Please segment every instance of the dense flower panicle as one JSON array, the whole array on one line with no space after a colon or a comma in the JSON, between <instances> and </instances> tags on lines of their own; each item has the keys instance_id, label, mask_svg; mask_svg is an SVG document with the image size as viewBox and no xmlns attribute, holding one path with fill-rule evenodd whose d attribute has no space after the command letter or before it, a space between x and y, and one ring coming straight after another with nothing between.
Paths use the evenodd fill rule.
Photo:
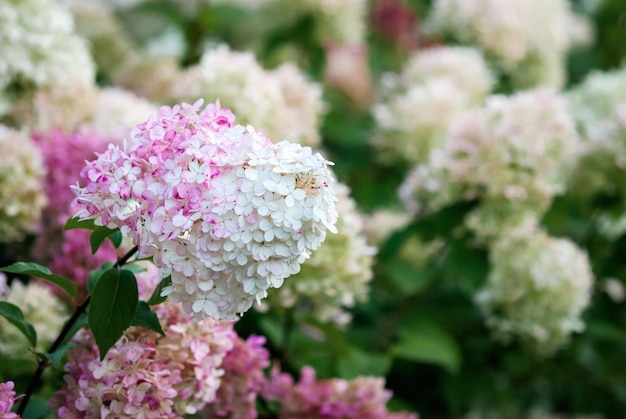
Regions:
<instances>
[{"instance_id":1,"label":"dense flower panicle","mask_svg":"<svg viewBox=\"0 0 626 419\"><path fill-rule=\"evenodd\" d=\"M0 242L8 242L18 239L26 232L33 232L36 228L36 224L47 201L44 193L43 184L46 174L41 153L26 134L0 125Z\"/></svg>"},{"instance_id":2,"label":"dense flower panicle","mask_svg":"<svg viewBox=\"0 0 626 419\"><path fill-rule=\"evenodd\" d=\"M18 85L21 89L39 88L55 82L65 82L69 80L77 80L88 83L94 79L94 65L84 40L73 33L73 24L71 14L56 0L24 0L22 1L4 1L0 3L0 66L0 96L4 96L0 103L0 116L7 111L13 98L5 91Z\"/></svg>"},{"instance_id":3,"label":"dense flower panicle","mask_svg":"<svg viewBox=\"0 0 626 419\"><path fill-rule=\"evenodd\" d=\"M20 307L26 321L32 324L37 334L37 350L47 350L50 344L55 340L69 315L68 308L60 299L55 296L47 285L32 281L27 284L14 280L4 295L0 295L0 300L9 302ZM25 357L29 359L33 356L29 351L31 345L18 328L10 324L4 317L0 317L0 357L5 358Z\"/></svg>"},{"instance_id":4,"label":"dense flower panicle","mask_svg":"<svg viewBox=\"0 0 626 419\"><path fill-rule=\"evenodd\" d=\"M5 419L18 419L21 417L15 413L11 412L16 398L16 394L14 390L14 382L8 381L0 384L0 418Z\"/></svg>"},{"instance_id":5,"label":"dense flower panicle","mask_svg":"<svg viewBox=\"0 0 626 419\"><path fill-rule=\"evenodd\" d=\"M470 227L479 235L490 236L499 231L501 226L515 220L527 220L516 216L518 211L539 215L546 210L554 196L563 192L572 170L580 154L580 142L572 119L562 98L550 90L539 89L519 93L509 97L501 96L490 96L484 108L471 111L459 116L449 128L446 140L441 148L434 149L427 164L419 165L409 174L399 192L404 205L412 211L422 211L435 210L458 199L481 197L488 217L476 215ZM497 214L502 217L495 231L483 222L494 223L492 216Z\"/></svg>"},{"instance_id":6,"label":"dense flower panicle","mask_svg":"<svg viewBox=\"0 0 626 419\"><path fill-rule=\"evenodd\" d=\"M233 319L250 308L255 301L266 297L268 288L281 286L285 278L299 271L301 263L325 240L326 231L336 232L335 195L332 188L333 180L325 159L308 148L286 142L274 144L266 137L249 126L234 125L234 114L212 103L199 113L201 100L194 105L184 104L163 108L135 129L122 149L112 145L80 172L88 182L85 188L75 186L76 202L84 206L78 215L110 228L119 228L138 245L140 257L152 257L163 277L171 275L172 284L163 291L172 301L181 302L186 313L192 313L197 321L209 316L218 319Z\"/></svg>"},{"instance_id":7,"label":"dense flower panicle","mask_svg":"<svg viewBox=\"0 0 626 419\"><path fill-rule=\"evenodd\" d=\"M264 70L251 52L239 52L230 50L228 46L222 45L205 52L199 65L190 68L173 81L170 95L176 100L190 100L201 97L209 101L214 101L219 98L222 105L232 109L243 123L251 125L268 137L295 142L314 147L320 143L320 137L318 129L324 106L320 85L310 82L295 65L286 63L271 71Z\"/></svg>"},{"instance_id":8,"label":"dense flower panicle","mask_svg":"<svg viewBox=\"0 0 626 419\"><path fill-rule=\"evenodd\" d=\"M506 341L518 338L539 354L548 356L564 344L572 332L579 332L583 330L584 324L580 316L589 303L593 277L587 255L572 242L566 239L553 238L538 229L524 234L509 234L503 237L493 245L490 257L492 268L485 286L476 298L478 303L486 317L487 325L492 328L496 336Z\"/></svg>"},{"instance_id":9,"label":"dense flower panicle","mask_svg":"<svg viewBox=\"0 0 626 419\"><path fill-rule=\"evenodd\" d=\"M207 418L220 417L227 417L235 419L257 419L256 400L266 381L264 371L269 365L269 352L264 346L266 338L252 335L245 341L240 338L234 340L233 348L227 352L222 365L224 372L221 384L217 392L216 400L208 405L202 412L202 416Z\"/></svg>"},{"instance_id":10,"label":"dense flower panicle","mask_svg":"<svg viewBox=\"0 0 626 419\"><path fill-rule=\"evenodd\" d=\"M449 124L462 112L482 104L493 84L493 78L480 52L472 48L456 47L438 47L415 52L398 75L389 74L384 77L379 99L373 108L373 114L379 130L373 138L373 142L382 152L381 158L393 162L400 160L415 164L424 162L433 148L439 146L444 139Z\"/></svg>"},{"instance_id":11,"label":"dense flower panicle","mask_svg":"<svg viewBox=\"0 0 626 419\"><path fill-rule=\"evenodd\" d=\"M566 52L575 44L585 40L584 22L574 15L567 0L512 0L503 2L498 0L436 0L433 5L426 24L428 32L455 37L461 43L477 46L485 52L486 56L501 68L503 72L511 76L516 84L526 87L538 85L547 85L559 88L564 81L564 60Z\"/></svg>"},{"instance_id":12,"label":"dense flower panicle","mask_svg":"<svg viewBox=\"0 0 626 419\"><path fill-rule=\"evenodd\" d=\"M224 373L222 366L225 355L232 347L236 335L230 322L220 322L208 319L200 324L194 323L182 311L180 306L166 302L155 308L166 336L160 337L155 332L139 327L130 327L122 337L108 352L104 360L100 361L98 349L89 330L80 330L73 339L76 345L68 351L68 359L64 386L53 395L50 404L58 409L57 414L60 419L77 418L177 418L197 412L207 404L214 401Z\"/></svg>"},{"instance_id":13,"label":"dense flower panicle","mask_svg":"<svg viewBox=\"0 0 626 419\"><path fill-rule=\"evenodd\" d=\"M339 217L337 225L338 233L328 237L321 248L302 264L300 272L294 275L281 288L270 292L270 297L266 301L270 307L295 307L321 322L333 322L342 326L348 324L352 316L344 309L353 307L356 302L365 300L369 292L368 284L372 277L373 258L377 248L368 245L364 233L364 224L362 215L357 211L356 204L350 196L350 190L345 184L337 183L334 188L338 198L336 206Z\"/></svg>"},{"instance_id":14,"label":"dense flower panicle","mask_svg":"<svg viewBox=\"0 0 626 419\"><path fill-rule=\"evenodd\" d=\"M417 419L417 415L406 413L392 413L387 411L386 404L391 397L391 392L384 389L384 379L372 377L358 377L349 381L338 379L318 380L315 376L315 371L310 367L302 368L299 382L294 384L293 378L289 374L281 373L275 366L262 394L266 400L280 400L281 408L278 418L285 419L292 418L353 419Z\"/></svg>"},{"instance_id":15,"label":"dense flower panicle","mask_svg":"<svg viewBox=\"0 0 626 419\"><path fill-rule=\"evenodd\" d=\"M63 227L68 218L76 211L70 206L75 197L69 186L81 180L79 175L87 160L93 159L97 152L104 152L110 142L121 143L121 139L115 140L87 130L80 130L76 132L66 132L59 129L42 132L35 132L32 136L34 143L43 155L43 164L53 176L46 176L43 185L46 196L50 197L48 204L44 209L39 233L31 250L33 257L41 263L48 263L54 259L54 267L61 270L79 283L83 283L87 279L79 277L85 270L89 271L105 261L101 259L114 255L114 250L109 242L105 242L96 257L89 257L89 246L85 246L88 240L81 244L80 240L88 238L89 234L78 231L63 232ZM68 240L67 244L63 244L64 237Z\"/></svg>"}]
</instances>

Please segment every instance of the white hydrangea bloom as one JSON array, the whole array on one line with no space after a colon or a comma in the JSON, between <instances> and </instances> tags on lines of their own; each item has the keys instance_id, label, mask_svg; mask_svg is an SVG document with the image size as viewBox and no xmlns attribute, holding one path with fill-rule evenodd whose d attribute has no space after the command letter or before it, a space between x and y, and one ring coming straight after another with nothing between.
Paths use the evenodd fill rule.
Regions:
<instances>
[{"instance_id":1,"label":"white hydrangea bloom","mask_svg":"<svg viewBox=\"0 0 626 419\"><path fill-rule=\"evenodd\" d=\"M486 317L487 324L494 332L496 336L506 341L517 337L540 355L549 355L564 344L572 332L581 332L585 326L580 317L589 302L593 278L587 255L572 242L566 239L551 238L543 232L536 230L527 234L517 235L508 235L494 244L490 257L492 268L486 284L476 297L477 301Z\"/></svg>"},{"instance_id":2,"label":"white hydrangea bloom","mask_svg":"<svg viewBox=\"0 0 626 419\"><path fill-rule=\"evenodd\" d=\"M573 44L581 42L582 30L572 30L571 21L580 22L581 17L576 20L567 0L435 0L426 24L427 31L443 35L450 35L462 43L476 46L482 49L489 58L495 62L521 86L545 85L560 87L564 80L564 58L567 51ZM529 68L533 74L527 74Z\"/></svg>"},{"instance_id":3,"label":"white hydrangea bloom","mask_svg":"<svg viewBox=\"0 0 626 419\"><path fill-rule=\"evenodd\" d=\"M6 301L19 307L27 321L33 325L37 335L37 349L45 351L57 337L69 315L69 311L66 305L52 292L47 284L32 282L26 285L15 279L2 296L0 293L0 301ZM31 357L30 344L25 336L5 319L0 316L0 356L5 357Z\"/></svg>"},{"instance_id":4,"label":"white hydrangea bloom","mask_svg":"<svg viewBox=\"0 0 626 419\"><path fill-rule=\"evenodd\" d=\"M56 0L28 0L14 1L0 1L0 94L8 96L7 89L18 90L10 93L18 96L28 89L41 87L52 83L73 80L89 83L94 79L94 65L84 40L73 33L73 23L71 15Z\"/></svg>"},{"instance_id":5,"label":"white hydrangea bloom","mask_svg":"<svg viewBox=\"0 0 626 419\"><path fill-rule=\"evenodd\" d=\"M456 47L437 47L430 49L418 51L412 55L399 75L385 75L379 99L373 108L373 114L379 130L371 140L381 153L381 159L391 162L399 160L415 164L425 162L431 150L443 141L448 125L462 112L481 104L489 92L493 83L493 78L480 52L472 48Z\"/></svg>"},{"instance_id":6,"label":"white hydrangea bloom","mask_svg":"<svg viewBox=\"0 0 626 419\"><path fill-rule=\"evenodd\" d=\"M356 301L365 301L369 290L368 283L372 277L373 257L377 249L368 245L364 234L364 224L362 215L357 211L356 205L350 196L349 188L345 184L337 183L334 188L338 199L336 205L338 214L337 233L326 238L324 245L302 264L300 272L294 275L279 289L271 292L267 302L270 307L298 307L321 322L333 322L341 326L346 325L351 319L351 315L344 309L353 307Z\"/></svg>"},{"instance_id":7,"label":"white hydrangea bloom","mask_svg":"<svg viewBox=\"0 0 626 419\"><path fill-rule=\"evenodd\" d=\"M201 97L208 101L219 99L222 104L232 109L244 123L249 123L269 137L284 140L296 142L309 146L317 146L320 140L318 128L324 107L320 85L308 81L298 68L290 64L285 64L272 71L267 71L262 68L252 53L232 51L224 44L206 52L202 58L200 64L189 69L173 81L171 95L176 101L185 100L189 101Z\"/></svg>"},{"instance_id":8,"label":"white hydrangea bloom","mask_svg":"<svg viewBox=\"0 0 626 419\"><path fill-rule=\"evenodd\" d=\"M551 90L540 89L519 93L509 97L497 95L489 98L484 108L470 111L455 119L441 148L433 151L428 162L415 168L407 177L400 190L400 196L406 207L412 211L435 210L455 200L479 197L484 201L482 210L486 217L476 216L471 226L479 235L491 236L501 229L488 227L495 226L493 217L498 213L503 217L502 222L518 220L525 224L528 218L517 211L541 214L549 206L552 197L564 191L570 174L580 154L579 139L564 99ZM481 218L489 224L480 223Z\"/></svg>"},{"instance_id":9,"label":"white hydrangea bloom","mask_svg":"<svg viewBox=\"0 0 626 419\"><path fill-rule=\"evenodd\" d=\"M35 230L36 224L47 201L43 186L44 178L46 171L40 151L25 133L19 132L0 125L0 242L9 242L19 238L25 232L31 232Z\"/></svg>"},{"instance_id":10,"label":"white hydrangea bloom","mask_svg":"<svg viewBox=\"0 0 626 419\"><path fill-rule=\"evenodd\" d=\"M285 278L299 271L300 266L325 239L327 230L336 232L337 215L332 187L334 181L327 166L328 162L309 148L286 142L274 143L250 126L234 125L234 114L216 104L211 104L198 114L202 100L193 105L185 104L162 108L134 130L122 149L112 145L82 170L81 175L89 181L85 188L74 187L77 202L85 206L78 215L127 234L139 248L140 257L152 257L163 277L171 275L172 284L163 291L173 302L181 302L186 313L192 314L197 321L209 316L218 319L232 319L251 308L253 302L266 297L268 288L281 286Z\"/></svg>"}]
</instances>

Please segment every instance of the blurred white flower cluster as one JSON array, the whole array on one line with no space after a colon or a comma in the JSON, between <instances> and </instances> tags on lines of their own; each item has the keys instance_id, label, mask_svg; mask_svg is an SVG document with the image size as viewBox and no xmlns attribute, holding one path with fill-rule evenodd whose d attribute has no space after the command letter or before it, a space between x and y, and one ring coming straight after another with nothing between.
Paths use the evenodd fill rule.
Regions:
<instances>
[{"instance_id":1,"label":"blurred white flower cluster","mask_svg":"<svg viewBox=\"0 0 626 419\"><path fill-rule=\"evenodd\" d=\"M151 257L161 270L161 277L171 276L172 283L163 291L173 302L182 302L184 311L198 321L210 316L216 319L232 319L251 308L253 302L266 297L268 288L281 286L285 278L299 271L300 265L324 241L327 231L336 232L337 213L335 206L334 181L324 158L309 148L286 142L274 143L250 126L234 125L234 114L212 103L199 113L202 100L193 105L185 104L162 108L134 130L122 149L112 145L81 171L81 176L89 182L83 189L75 185L76 201L85 207L77 215L84 219L95 219L97 224L120 229L138 245L140 258Z\"/></svg>"},{"instance_id":2,"label":"blurred white flower cluster","mask_svg":"<svg viewBox=\"0 0 626 419\"><path fill-rule=\"evenodd\" d=\"M243 123L248 123L271 138L296 142L313 147L319 144L320 140L318 128L324 107L321 86L307 80L305 75L293 64L284 64L271 71L264 70L251 52L242 52L232 51L227 45L221 45L206 52L197 66L193 66L179 75L172 84L170 96L176 101L191 101L201 97L208 101L219 99L223 106L233 109Z\"/></svg>"},{"instance_id":3,"label":"blurred white flower cluster","mask_svg":"<svg viewBox=\"0 0 626 419\"><path fill-rule=\"evenodd\" d=\"M540 89L519 93L509 97L497 95L489 97L484 108L469 111L456 119L451 125L443 145L433 150L427 163L415 167L400 188L400 197L407 208L413 212L435 210L458 199L481 198L481 205L468 217L468 224L478 236L491 237L498 235L504 225L511 228L515 225L524 227L548 208L553 196L563 192L571 172L579 155L579 139L565 102L560 96L549 90Z\"/></svg>"},{"instance_id":4,"label":"blurred white flower cluster","mask_svg":"<svg viewBox=\"0 0 626 419\"><path fill-rule=\"evenodd\" d=\"M565 73L564 61L566 52L575 44L588 41L591 36L591 30L588 23L573 13L567 0L436 0L426 23L427 31L435 34L450 36L463 44L474 45L482 49L487 57L500 67L503 73L511 77L515 85L522 87L541 85L559 87L564 83Z\"/></svg>"},{"instance_id":5,"label":"blurred white flower cluster","mask_svg":"<svg viewBox=\"0 0 626 419\"><path fill-rule=\"evenodd\" d=\"M44 166L42 154L25 133L0 125L0 243L7 242L20 238L24 232L34 232L41 213L47 201L43 186L46 170Z\"/></svg>"},{"instance_id":6,"label":"blurred white flower cluster","mask_svg":"<svg viewBox=\"0 0 626 419\"><path fill-rule=\"evenodd\" d=\"M93 81L95 69L85 41L73 32L73 23L71 15L55 0L0 1L0 76L0 116L9 111L13 100L33 90L53 83L75 79L88 83Z\"/></svg>"},{"instance_id":7,"label":"blurred white flower cluster","mask_svg":"<svg viewBox=\"0 0 626 419\"><path fill-rule=\"evenodd\" d=\"M437 47L429 49L415 51L399 74L388 74L383 77L379 101L372 108L378 131L372 139L373 143L381 152L381 159L388 162L405 161L414 164L426 162L431 149L442 144L448 126L454 118L464 111L482 104L492 87L493 77L480 52L474 48L460 47Z\"/></svg>"},{"instance_id":8,"label":"blurred white flower cluster","mask_svg":"<svg viewBox=\"0 0 626 419\"><path fill-rule=\"evenodd\" d=\"M0 273L0 300L16 305L20 308L26 321L33 325L37 336L37 350L47 350L58 335L69 315L68 307L52 292L49 285L33 281L26 285L18 280L14 280L9 287L6 287L6 276ZM0 356L18 356L24 359L29 359L33 355L29 352L30 344L27 339L18 328L10 324L4 317L0 316Z\"/></svg>"},{"instance_id":9,"label":"blurred white flower cluster","mask_svg":"<svg viewBox=\"0 0 626 419\"><path fill-rule=\"evenodd\" d=\"M490 258L492 266L487 282L481 292L477 294L476 299L486 317L487 325L492 328L496 336L506 341L517 338L541 355L550 355L567 341L571 332L579 332L583 330L584 324L580 316L589 303L593 277L587 255L570 240L550 237L542 231L534 230L519 235L513 234L502 238L492 246Z\"/></svg>"},{"instance_id":10,"label":"blurred white flower cluster","mask_svg":"<svg viewBox=\"0 0 626 419\"><path fill-rule=\"evenodd\" d=\"M372 277L373 257L377 249L368 245L364 233L364 221L362 215L357 211L355 203L350 196L350 189L344 184L336 183L334 188L338 199L336 205L339 218L336 226L338 233L327 236L323 245L302 264L300 272L294 275L280 288L270 293L267 303L270 307L299 307L318 321L335 323L342 326L350 322L352 316L344 309L353 307L356 302L365 300L369 290L368 283Z\"/></svg>"}]
</instances>

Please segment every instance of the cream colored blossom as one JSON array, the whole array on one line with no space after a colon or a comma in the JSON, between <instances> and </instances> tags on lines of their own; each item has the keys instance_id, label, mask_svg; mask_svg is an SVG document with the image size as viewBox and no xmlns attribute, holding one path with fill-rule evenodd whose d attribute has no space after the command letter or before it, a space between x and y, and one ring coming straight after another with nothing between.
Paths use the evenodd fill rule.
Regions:
<instances>
[{"instance_id":1,"label":"cream colored blossom","mask_svg":"<svg viewBox=\"0 0 626 419\"><path fill-rule=\"evenodd\" d=\"M511 234L503 237L493 245L490 257L492 267L487 282L476 298L486 318L487 324L498 338L508 341L516 337L540 355L549 355L566 343L571 333L582 331L585 327L580 315L589 303L593 277L587 255L572 242L566 239L553 238L541 231L536 230L522 235Z\"/></svg>"}]
</instances>

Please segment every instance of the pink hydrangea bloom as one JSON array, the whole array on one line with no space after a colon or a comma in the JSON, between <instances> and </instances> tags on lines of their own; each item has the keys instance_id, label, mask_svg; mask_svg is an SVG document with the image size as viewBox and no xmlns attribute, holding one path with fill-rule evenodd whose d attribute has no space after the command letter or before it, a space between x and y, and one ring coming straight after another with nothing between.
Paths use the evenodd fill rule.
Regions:
<instances>
[{"instance_id":1,"label":"pink hydrangea bloom","mask_svg":"<svg viewBox=\"0 0 626 419\"><path fill-rule=\"evenodd\" d=\"M235 340L233 348L227 353L222 366L225 372L215 402L210 404L203 413L205 417L227 417L241 419L253 419L257 418L256 402L257 396L263 387L266 380L263 370L269 366L269 351L263 347L266 341L265 337L252 335L245 341L239 338Z\"/></svg>"},{"instance_id":2,"label":"pink hydrangea bloom","mask_svg":"<svg viewBox=\"0 0 626 419\"><path fill-rule=\"evenodd\" d=\"M279 400L281 404L280 418L295 418L348 419L352 418L365 419L417 419L417 415L406 413L392 413L387 411L386 404L391 396L391 392L384 389L384 379L373 377L358 377L350 381L339 379L318 380L315 376L315 371L310 367L302 368L299 381L295 385L293 379L289 374L281 373L276 366L271 370L271 375L262 393L264 398L271 400Z\"/></svg>"},{"instance_id":3,"label":"pink hydrangea bloom","mask_svg":"<svg viewBox=\"0 0 626 419\"><path fill-rule=\"evenodd\" d=\"M62 419L77 418L177 418L194 413L215 400L224 372L222 365L225 355L233 346L236 335L230 322L221 322L209 319L199 324L192 321L182 311L179 305L166 302L157 307L156 311L166 335L162 338L154 332L138 327L131 327L109 351L103 361L100 361L98 350L90 331L80 330L73 340L77 345L68 351L68 362L65 366L65 385L53 395L50 404L58 408L58 417Z\"/></svg>"},{"instance_id":4,"label":"pink hydrangea bloom","mask_svg":"<svg viewBox=\"0 0 626 419\"><path fill-rule=\"evenodd\" d=\"M185 104L162 108L134 130L122 148L112 145L81 171L81 176L88 181L86 187L75 186L76 202L85 207L77 214L84 219L91 219L110 228L119 228L139 246L139 258L152 257L163 277L171 275L172 284L163 290L172 302L181 302L185 313L192 313L197 322L209 316L215 319L235 319L237 314L247 311L255 301L266 297L268 288L281 286L285 278L299 270L301 263L323 242L327 230L334 232L337 215L331 175L325 159L308 148L286 142L274 144L266 137L249 126L234 125L235 117L229 110L220 108L219 102L200 111L202 100L193 105Z\"/></svg>"},{"instance_id":5,"label":"pink hydrangea bloom","mask_svg":"<svg viewBox=\"0 0 626 419\"><path fill-rule=\"evenodd\" d=\"M5 419L18 419L21 417L15 413L11 413L15 400L14 382L9 381L4 383L0 383L0 418Z\"/></svg>"},{"instance_id":6,"label":"pink hydrangea bloom","mask_svg":"<svg viewBox=\"0 0 626 419\"><path fill-rule=\"evenodd\" d=\"M83 130L72 133L68 133L61 130L50 130L52 131L34 133L32 137L35 143L42 152L45 164L52 175L46 177L44 185L45 194L49 197L47 206L44 210L40 230L32 250L34 257L39 261L47 264L53 272L67 277L76 283L84 295L87 277L91 270L100 266L106 261L115 260L117 256L115 249L109 241L104 242L95 255L91 255L91 250L88 244L90 232L83 230L72 230L63 232L63 226L74 210L71 205L75 196L69 186L81 180L79 174L86 160L94 159L96 152L104 152L111 140L91 131ZM56 293L59 288L53 287Z\"/></svg>"}]
</instances>

